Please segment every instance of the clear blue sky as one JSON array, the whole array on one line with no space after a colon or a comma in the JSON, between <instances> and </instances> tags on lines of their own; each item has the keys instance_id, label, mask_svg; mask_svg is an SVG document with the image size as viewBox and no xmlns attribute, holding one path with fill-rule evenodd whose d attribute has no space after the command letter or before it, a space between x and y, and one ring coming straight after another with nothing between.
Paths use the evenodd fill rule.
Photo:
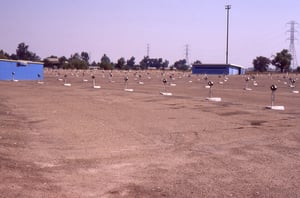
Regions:
<instances>
[{"instance_id":1,"label":"clear blue sky","mask_svg":"<svg viewBox=\"0 0 300 198\"><path fill-rule=\"evenodd\" d=\"M185 59L185 45L189 44L189 62L200 60L204 63L225 63L226 35L226 15L225 4L233 5L230 11L229 58L230 63L242 65L246 67L252 67L252 60L259 55L269 57L284 48L289 48L288 35L289 26L287 24L291 19L300 23L300 0L179 0L1 0L0 13L1 37L0 48L9 53L14 53L18 44L24 42L29 46L29 50L34 52L42 58L52 55L68 57L76 52L87 51L90 55L92 60L98 61L105 52L114 63L121 57L128 59L133 55L138 63L147 54L147 44L150 44L150 57L168 59L171 65L176 60ZM296 42L296 51L300 51L299 42Z\"/></svg>"}]
</instances>

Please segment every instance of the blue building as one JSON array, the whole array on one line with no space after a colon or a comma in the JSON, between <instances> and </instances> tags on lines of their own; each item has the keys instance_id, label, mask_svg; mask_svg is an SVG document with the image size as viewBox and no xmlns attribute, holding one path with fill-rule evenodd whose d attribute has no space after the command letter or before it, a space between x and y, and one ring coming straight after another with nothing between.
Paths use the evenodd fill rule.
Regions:
<instances>
[{"instance_id":1,"label":"blue building","mask_svg":"<svg viewBox=\"0 0 300 198\"><path fill-rule=\"evenodd\" d=\"M42 62L37 62L18 60L12 60L0 59L0 80L40 80L38 79L43 80L44 78L44 66Z\"/></svg>"},{"instance_id":2,"label":"blue building","mask_svg":"<svg viewBox=\"0 0 300 198\"><path fill-rule=\"evenodd\" d=\"M192 74L200 74L217 75L240 75L245 73L245 69L242 66L230 64L196 64L192 65Z\"/></svg>"}]
</instances>

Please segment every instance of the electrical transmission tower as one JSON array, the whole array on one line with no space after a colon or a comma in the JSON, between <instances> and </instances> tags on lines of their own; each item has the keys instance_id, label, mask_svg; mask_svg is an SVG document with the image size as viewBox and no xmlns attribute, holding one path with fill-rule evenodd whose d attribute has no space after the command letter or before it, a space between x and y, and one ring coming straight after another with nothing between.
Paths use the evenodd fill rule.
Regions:
<instances>
[{"instance_id":1,"label":"electrical transmission tower","mask_svg":"<svg viewBox=\"0 0 300 198\"><path fill-rule=\"evenodd\" d=\"M290 40L289 49L290 54L291 52L292 58L291 66L293 70L297 68L298 66L296 54L296 51L294 43L297 38L295 38L295 32L296 34L297 30L295 30L295 27L298 23L294 21L289 21L291 22L286 23L290 25L290 30L287 31L290 33L290 37L288 38L289 42Z\"/></svg>"},{"instance_id":2,"label":"electrical transmission tower","mask_svg":"<svg viewBox=\"0 0 300 198\"><path fill-rule=\"evenodd\" d=\"M185 56L186 64L189 65L189 46L187 43L185 46Z\"/></svg>"}]
</instances>

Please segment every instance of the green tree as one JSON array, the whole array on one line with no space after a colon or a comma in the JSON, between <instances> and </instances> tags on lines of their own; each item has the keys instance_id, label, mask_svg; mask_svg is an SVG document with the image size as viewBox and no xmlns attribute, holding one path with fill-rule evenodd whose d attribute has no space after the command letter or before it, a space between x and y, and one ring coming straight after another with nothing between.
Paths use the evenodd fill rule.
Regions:
<instances>
[{"instance_id":1,"label":"green tree","mask_svg":"<svg viewBox=\"0 0 300 198\"><path fill-rule=\"evenodd\" d=\"M19 59L18 58L16 54L11 54L10 59L15 60Z\"/></svg>"},{"instance_id":2,"label":"green tree","mask_svg":"<svg viewBox=\"0 0 300 198\"><path fill-rule=\"evenodd\" d=\"M70 60L69 61L68 65L69 67L67 68L74 69L87 69L88 67L87 63L83 60L82 60L75 58Z\"/></svg>"},{"instance_id":3,"label":"green tree","mask_svg":"<svg viewBox=\"0 0 300 198\"><path fill-rule=\"evenodd\" d=\"M268 66L270 65L271 61L269 58L263 56L260 56L256 57L253 61L254 71L264 72L268 70Z\"/></svg>"},{"instance_id":4,"label":"green tree","mask_svg":"<svg viewBox=\"0 0 300 198\"><path fill-rule=\"evenodd\" d=\"M119 58L115 66L115 68L121 70L122 68L123 70L126 62L124 58L122 57L120 58Z\"/></svg>"},{"instance_id":5,"label":"green tree","mask_svg":"<svg viewBox=\"0 0 300 198\"><path fill-rule=\"evenodd\" d=\"M168 60L164 60L163 64L162 62L162 67L161 67L163 70L167 68L169 65L169 61Z\"/></svg>"},{"instance_id":6,"label":"green tree","mask_svg":"<svg viewBox=\"0 0 300 198\"><path fill-rule=\"evenodd\" d=\"M135 57L132 56L131 58L126 61L126 67L127 65L126 69L133 69L135 65Z\"/></svg>"},{"instance_id":7,"label":"green tree","mask_svg":"<svg viewBox=\"0 0 300 198\"><path fill-rule=\"evenodd\" d=\"M287 49L284 49L280 52L276 53L276 57L275 55L271 62L276 68L280 69L281 72L287 72L290 68L291 63L292 59L292 55L289 53Z\"/></svg>"},{"instance_id":8,"label":"green tree","mask_svg":"<svg viewBox=\"0 0 300 198\"><path fill-rule=\"evenodd\" d=\"M82 60L80 55L78 55L80 54L76 52L75 54L71 55L69 59L71 60L72 59L77 59Z\"/></svg>"},{"instance_id":9,"label":"green tree","mask_svg":"<svg viewBox=\"0 0 300 198\"><path fill-rule=\"evenodd\" d=\"M58 68L68 68L69 64L68 66L69 61L68 60L65 56L62 56L58 58L58 62L55 66Z\"/></svg>"},{"instance_id":10,"label":"green tree","mask_svg":"<svg viewBox=\"0 0 300 198\"><path fill-rule=\"evenodd\" d=\"M141 69L148 69L149 65L149 62L150 60L148 56L146 56L140 61L140 65Z\"/></svg>"},{"instance_id":11,"label":"green tree","mask_svg":"<svg viewBox=\"0 0 300 198\"><path fill-rule=\"evenodd\" d=\"M89 62L90 58L88 53L83 51L82 53L81 51L81 59L87 63L89 66Z\"/></svg>"},{"instance_id":12,"label":"green tree","mask_svg":"<svg viewBox=\"0 0 300 198\"><path fill-rule=\"evenodd\" d=\"M62 65L67 63L68 61L68 60L65 56L61 56L59 59L59 63L61 67Z\"/></svg>"},{"instance_id":13,"label":"green tree","mask_svg":"<svg viewBox=\"0 0 300 198\"><path fill-rule=\"evenodd\" d=\"M20 59L25 60L29 60L30 58L30 53L28 49L30 47L24 43L20 43L17 48L16 50L16 54L19 60Z\"/></svg>"},{"instance_id":14,"label":"green tree","mask_svg":"<svg viewBox=\"0 0 300 198\"><path fill-rule=\"evenodd\" d=\"M169 61L168 60L164 60L164 62L162 58L150 58L146 56L147 57L145 57L141 60L140 65L141 69L148 69L149 67L153 67L153 68L155 67L157 69L164 69L168 67L169 63Z\"/></svg>"},{"instance_id":15,"label":"green tree","mask_svg":"<svg viewBox=\"0 0 300 198\"><path fill-rule=\"evenodd\" d=\"M180 60L179 60L174 63L174 67L178 70L180 70L185 71L189 69L188 65L186 64L186 60L184 59Z\"/></svg>"},{"instance_id":16,"label":"green tree","mask_svg":"<svg viewBox=\"0 0 300 198\"><path fill-rule=\"evenodd\" d=\"M38 56L34 53L28 50L29 46L27 45L23 42L19 44L16 50L16 55L17 59L25 60L36 61L40 61L40 57Z\"/></svg>"},{"instance_id":17,"label":"green tree","mask_svg":"<svg viewBox=\"0 0 300 198\"><path fill-rule=\"evenodd\" d=\"M105 54L104 54L101 59L100 66L102 69L107 70L112 70L113 68L113 64L111 62L109 57Z\"/></svg>"},{"instance_id":18,"label":"green tree","mask_svg":"<svg viewBox=\"0 0 300 198\"><path fill-rule=\"evenodd\" d=\"M10 55L4 51L2 50L0 50L0 59L9 59L10 57Z\"/></svg>"},{"instance_id":19,"label":"green tree","mask_svg":"<svg viewBox=\"0 0 300 198\"><path fill-rule=\"evenodd\" d=\"M65 69L87 69L88 67L88 65L86 61L82 60L80 55L78 54L80 53L75 53L73 56L72 54L68 60L65 60L65 57L61 57L60 56L59 61L62 65L61 67Z\"/></svg>"},{"instance_id":20,"label":"green tree","mask_svg":"<svg viewBox=\"0 0 300 198\"><path fill-rule=\"evenodd\" d=\"M57 56L51 55L50 57L46 58L43 60L44 64L44 67L52 68L59 67L59 58L58 60Z\"/></svg>"},{"instance_id":21,"label":"green tree","mask_svg":"<svg viewBox=\"0 0 300 198\"><path fill-rule=\"evenodd\" d=\"M197 60L192 64L195 65L193 64L198 65L203 63L199 60Z\"/></svg>"},{"instance_id":22,"label":"green tree","mask_svg":"<svg viewBox=\"0 0 300 198\"><path fill-rule=\"evenodd\" d=\"M98 64L98 62L97 64L94 60L91 64L93 66L99 65Z\"/></svg>"}]
</instances>

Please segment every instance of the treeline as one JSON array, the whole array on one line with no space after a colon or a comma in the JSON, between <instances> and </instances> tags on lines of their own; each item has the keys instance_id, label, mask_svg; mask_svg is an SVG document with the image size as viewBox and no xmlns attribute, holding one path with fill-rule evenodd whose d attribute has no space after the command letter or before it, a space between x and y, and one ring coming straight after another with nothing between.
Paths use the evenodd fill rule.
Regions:
<instances>
[{"instance_id":1,"label":"treeline","mask_svg":"<svg viewBox=\"0 0 300 198\"><path fill-rule=\"evenodd\" d=\"M59 57L52 55L42 60L39 56L29 50L29 46L24 43L20 43L17 47L16 54L12 54L10 55L2 50L0 50L0 59L22 60L35 61L40 61L44 62L44 67L52 68L73 69L87 69L91 66L98 67L105 70L111 70L115 69L124 70L133 70L154 68L157 69L165 69L167 68L181 70L189 70L190 68L187 64L186 60L184 59L176 61L173 65L169 65L169 61L161 58L150 58L146 56L139 62L137 62L134 56L130 57L128 60L123 57L119 58L116 63L112 62L109 57L105 54L102 56L99 62L90 62L90 58L88 53L84 51L80 53L74 53L68 58L64 56ZM197 61L197 63L201 63L201 61Z\"/></svg>"},{"instance_id":2,"label":"treeline","mask_svg":"<svg viewBox=\"0 0 300 198\"><path fill-rule=\"evenodd\" d=\"M146 56L139 62L137 62L134 56L130 57L128 60L123 57L119 58L116 63L112 62L109 57L105 54L102 56L99 62L90 62L90 58L88 53L86 52L77 53L73 54L68 58L64 56L58 57L53 55L42 60L36 53L29 51L29 46L22 42L17 46L16 53L11 55L0 49L0 59L23 60L36 61L40 61L44 62L44 66L51 68L74 69L87 69L91 66L97 67L101 69L108 70L118 69L121 70L133 70L154 68L157 69L166 69L166 68L186 71L190 69L190 67L187 63L185 59L177 60L173 65L169 65L169 61L161 58L151 58ZM276 70L284 72L292 71L291 65L293 58L287 49L284 49L280 52L276 53L271 59L263 56L257 56L252 62L254 71L260 72L264 72L269 71L269 66L271 65L275 66ZM201 64L201 61L197 60L192 64ZM297 65L297 71L300 72L300 67Z\"/></svg>"},{"instance_id":3,"label":"treeline","mask_svg":"<svg viewBox=\"0 0 300 198\"><path fill-rule=\"evenodd\" d=\"M20 43L17 48L16 50L16 54L12 54L10 55L2 50L0 50L0 59L4 59L19 60L39 61L41 61L41 58L34 53L28 50L29 46L24 43Z\"/></svg>"},{"instance_id":4,"label":"treeline","mask_svg":"<svg viewBox=\"0 0 300 198\"><path fill-rule=\"evenodd\" d=\"M263 72L265 72L269 70L269 66L271 65L275 66L276 70L280 71L281 72L286 72L293 71L293 68L291 68L291 65L293 58L292 56L287 49L283 49L282 51L276 53L271 59L263 56L258 56L252 61L253 65L254 71ZM300 72L300 67L297 65L296 71L299 72Z\"/></svg>"}]
</instances>

